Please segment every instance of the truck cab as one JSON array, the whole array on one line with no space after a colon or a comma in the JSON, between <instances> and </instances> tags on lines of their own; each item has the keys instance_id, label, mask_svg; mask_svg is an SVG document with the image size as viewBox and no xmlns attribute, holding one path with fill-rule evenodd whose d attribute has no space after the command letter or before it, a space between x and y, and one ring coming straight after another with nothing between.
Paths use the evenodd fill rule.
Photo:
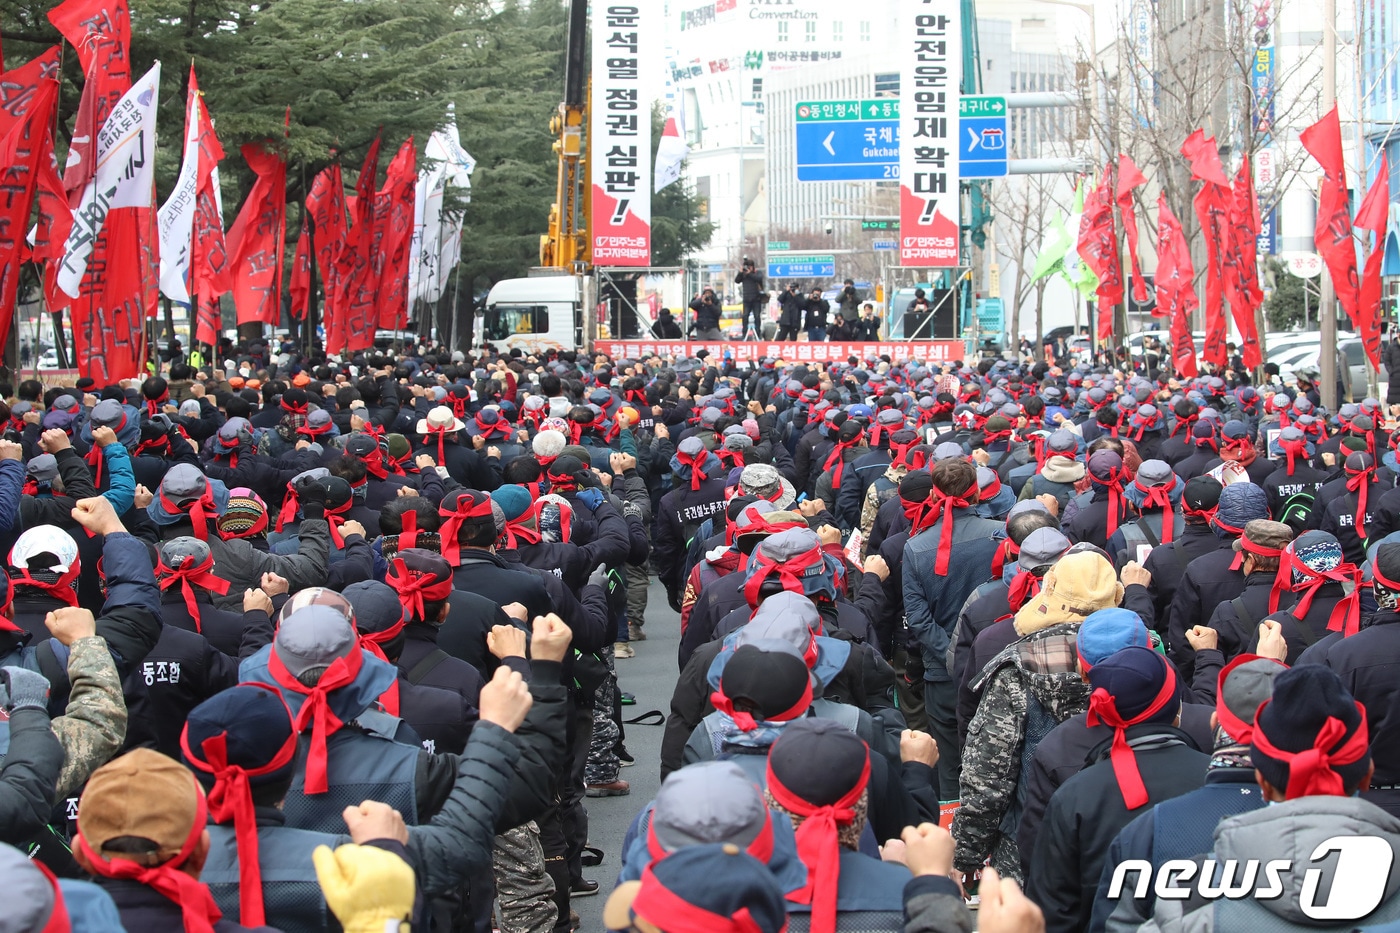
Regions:
<instances>
[{"instance_id":1,"label":"truck cab","mask_svg":"<svg viewBox=\"0 0 1400 933\"><path fill-rule=\"evenodd\" d=\"M518 349L529 354L552 348L569 349L584 346L579 279L568 274L502 280L493 285L487 296L482 321L476 331L480 340L503 350Z\"/></svg>"}]
</instances>

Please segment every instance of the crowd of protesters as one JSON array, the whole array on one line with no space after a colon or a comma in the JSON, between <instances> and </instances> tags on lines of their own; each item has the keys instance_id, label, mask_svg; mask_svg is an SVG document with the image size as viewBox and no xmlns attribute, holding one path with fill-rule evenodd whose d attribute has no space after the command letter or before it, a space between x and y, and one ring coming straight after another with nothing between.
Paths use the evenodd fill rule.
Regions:
<instances>
[{"instance_id":1,"label":"crowd of protesters","mask_svg":"<svg viewBox=\"0 0 1400 933\"><path fill-rule=\"evenodd\" d=\"M982 931L1367 929L1400 920L1400 874L1389 870L1400 835L1400 473L1390 412L1372 398L1327 412L1313 389L999 360L944 364L854 358L842 363L607 357L580 352L460 354L415 345L339 359L304 355L290 338L188 357L171 347L160 374L115 385L0 384L0 859L7 892L0 931L566 931L579 928L573 899L601 893L582 869L601 857L618 877L601 888L610 931ZM590 850L588 799L629 795L620 673L650 632L679 624L680 643L655 800L638 802L621 852ZM655 579L673 611L647 603Z\"/></svg>"}]
</instances>

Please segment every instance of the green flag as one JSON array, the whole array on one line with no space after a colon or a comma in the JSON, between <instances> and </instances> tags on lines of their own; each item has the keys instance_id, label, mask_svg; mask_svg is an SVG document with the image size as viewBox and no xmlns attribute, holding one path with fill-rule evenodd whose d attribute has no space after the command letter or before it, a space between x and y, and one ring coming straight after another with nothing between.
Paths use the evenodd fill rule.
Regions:
<instances>
[{"instance_id":1,"label":"green flag","mask_svg":"<svg viewBox=\"0 0 1400 933\"><path fill-rule=\"evenodd\" d=\"M1047 275L1062 269L1065 256L1071 244L1068 232L1065 226L1064 214L1062 210L1048 229L1037 258L1031 279L1032 283Z\"/></svg>"},{"instance_id":2,"label":"green flag","mask_svg":"<svg viewBox=\"0 0 1400 933\"><path fill-rule=\"evenodd\" d=\"M1098 277L1080 257L1078 251L1078 234L1083 213L1085 180L1081 180L1077 186L1070 215L1065 222L1069 241L1069 246L1063 259L1062 273L1071 286L1079 290L1084 297L1093 298L1098 286Z\"/></svg>"}]
</instances>

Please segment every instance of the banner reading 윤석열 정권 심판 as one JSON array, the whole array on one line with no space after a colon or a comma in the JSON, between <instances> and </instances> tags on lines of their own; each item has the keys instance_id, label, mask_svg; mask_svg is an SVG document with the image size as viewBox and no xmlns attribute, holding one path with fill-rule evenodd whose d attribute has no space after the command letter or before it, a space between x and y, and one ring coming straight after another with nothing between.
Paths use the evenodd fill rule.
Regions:
<instances>
[{"instance_id":1,"label":"banner reading \uc724\uc11d\uc5f4 \uc815\uad8c \uc2ec\ud310","mask_svg":"<svg viewBox=\"0 0 1400 933\"><path fill-rule=\"evenodd\" d=\"M592 6L592 90L589 144L592 208L592 261L599 266L648 266L650 262L651 220L651 94L653 72L659 77L659 59L655 56L657 16L662 15L662 4L650 0L622 3L595 0Z\"/></svg>"}]
</instances>

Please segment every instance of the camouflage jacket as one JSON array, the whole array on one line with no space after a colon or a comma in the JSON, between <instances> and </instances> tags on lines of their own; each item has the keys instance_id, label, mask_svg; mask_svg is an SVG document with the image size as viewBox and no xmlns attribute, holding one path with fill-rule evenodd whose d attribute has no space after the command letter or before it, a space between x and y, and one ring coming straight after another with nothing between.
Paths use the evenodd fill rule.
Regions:
<instances>
[{"instance_id":1,"label":"camouflage jacket","mask_svg":"<svg viewBox=\"0 0 1400 933\"><path fill-rule=\"evenodd\" d=\"M907 467L892 465L867 488L863 501L859 526L864 538L868 541L881 505L891 497L897 495L898 485L908 471Z\"/></svg>"},{"instance_id":2,"label":"camouflage jacket","mask_svg":"<svg viewBox=\"0 0 1400 933\"><path fill-rule=\"evenodd\" d=\"M1015 839L1021 810L1022 780L1035 747L1053 726L1088 707L1089 689L1077 672L1075 647L1079 623L1062 623L1034 632L1004 650L986 666L973 688L982 694L964 745L961 779L961 803L951 828L956 842L955 868L968 872L978 869L988 857L1003 876L1021 878L1020 856Z\"/></svg>"},{"instance_id":3,"label":"camouflage jacket","mask_svg":"<svg viewBox=\"0 0 1400 933\"><path fill-rule=\"evenodd\" d=\"M77 640L70 648L67 667L71 690L65 713L52 719L51 726L67 754L59 779L57 793L60 799L69 796L83 786L91 772L112 758L125 740L127 725L127 710L117 669L105 640L99 636Z\"/></svg>"}]
</instances>

